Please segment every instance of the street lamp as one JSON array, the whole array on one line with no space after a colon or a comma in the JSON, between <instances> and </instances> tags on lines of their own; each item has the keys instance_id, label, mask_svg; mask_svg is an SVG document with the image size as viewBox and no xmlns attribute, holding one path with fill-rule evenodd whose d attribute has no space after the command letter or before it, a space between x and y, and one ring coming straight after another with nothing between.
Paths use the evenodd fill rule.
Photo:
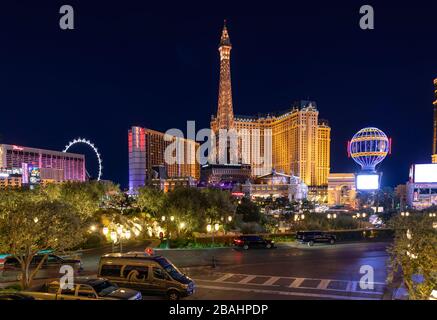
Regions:
<instances>
[{"instance_id":1,"label":"street lamp","mask_svg":"<svg viewBox=\"0 0 437 320\"><path fill-rule=\"evenodd\" d=\"M327 216L328 219L331 219L331 214L328 213Z\"/></svg>"},{"instance_id":2,"label":"street lamp","mask_svg":"<svg viewBox=\"0 0 437 320\"><path fill-rule=\"evenodd\" d=\"M109 231L108 227L104 227L102 230L103 233L106 237L108 235Z\"/></svg>"},{"instance_id":3,"label":"street lamp","mask_svg":"<svg viewBox=\"0 0 437 320\"><path fill-rule=\"evenodd\" d=\"M114 252L114 246L117 241L117 233L114 231L113 230L110 234L110 237L112 241L112 252Z\"/></svg>"},{"instance_id":4,"label":"street lamp","mask_svg":"<svg viewBox=\"0 0 437 320\"><path fill-rule=\"evenodd\" d=\"M170 216L170 220L173 222L175 218L174 216Z\"/></svg>"},{"instance_id":5,"label":"street lamp","mask_svg":"<svg viewBox=\"0 0 437 320\"><path fill-rule=\"evenodd\" d=\"M232 222L233 218L232 216L228 216L228 222Z\"/></svg>"},{"instance_id":6,"label":"street lamp","mask_svg":"<svg viewBox=\"0 0 437 320\"><path fill-rule=\"evenodd\" d=\"M208 224L207 227L207 231L208 233L211 232L212 228L211 224Z\"/></svg>"}]
</instances>

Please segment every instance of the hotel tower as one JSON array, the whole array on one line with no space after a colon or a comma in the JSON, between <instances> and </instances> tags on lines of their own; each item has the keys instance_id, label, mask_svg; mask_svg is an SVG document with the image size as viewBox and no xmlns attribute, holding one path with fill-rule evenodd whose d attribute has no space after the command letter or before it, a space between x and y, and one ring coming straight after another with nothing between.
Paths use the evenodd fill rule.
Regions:
<instances>
[{"instance_id":1,"label":"hotel tower","mask_svg":"<svg viewBox=\"0 0 437 320\"><path fill-rule=\"evenodd\" d=\"M434 80L434 89L435 99L433 103L434 107L433 126L433 142L432 159L432 163L437 163L437 78L435 79Z\"/></svg>"},{"instance_id":2,"label":"hotel tower","mask_svg":"<svg viewBox=\"0 0 437 320\"><path fill-rule=\"evenodd\" d=\"M234 115L233 109L231 80L230 55L232 47L226 23L223 28L219 47L220 59L220 77L217 115L211 118L211 129L217 137L219 129L235 129L238 133L238 158L240 163L251 165L252 176L257 176L269 173L273 169L279 172L300 177L303 182L309 186L326 186L330 168L330 127L327 122L319 119L319 113L315 101L299 101L295 103L285 112L254 116L244 116ZM258 157L263 159L270 158L272 163L267 168ZM266 141L271 141L270 146L266 145ZM260 152L251 152L255 148ZM271 135L270 139L264 138Z\"/></svg>"}]
</instances>

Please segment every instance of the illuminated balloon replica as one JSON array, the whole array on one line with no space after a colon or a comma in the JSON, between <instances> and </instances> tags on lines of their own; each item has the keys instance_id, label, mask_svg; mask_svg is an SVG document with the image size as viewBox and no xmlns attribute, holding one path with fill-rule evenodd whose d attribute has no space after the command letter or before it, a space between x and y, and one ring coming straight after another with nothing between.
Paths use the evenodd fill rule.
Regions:
<instances>
[{"instance_id":1,"label":"illuminated balloon replica","mask_svg":"<svg viewBox=\"0 0 437 320\"><path fill-rule=\"evenodd\" d=\"M371 127L360 129L356 134L355 134L350 142L348 142L348 155L357 163L361 166L361 172L357 174L357 189L366 190L374 190L379 189L380 174L376 172L376 166L384 160L391 150L391 141L383 131L377 128Z\"/></svg>"}]
</instances>

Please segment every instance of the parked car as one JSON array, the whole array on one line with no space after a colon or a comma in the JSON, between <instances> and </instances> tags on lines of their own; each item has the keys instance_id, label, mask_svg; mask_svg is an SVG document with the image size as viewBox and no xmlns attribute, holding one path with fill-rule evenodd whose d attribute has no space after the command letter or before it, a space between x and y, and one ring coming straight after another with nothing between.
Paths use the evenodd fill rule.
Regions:
<instances>
[{"instance_id":1,"label":"parked car","mask_svg":"<svg viewBox=\"0 0 437 320\"><path fill-rule=\"evenodd\" d=\"M0 301L3 300L35 300L35 298L29 295L28 295L21 293L14 292L12 293L0 293Z\"/></svg>"},{"instance_id":2,"label":"parked car","mask_svg":"<svg viewBox=\"0 0 437 320\"><path fill-rule=\"evenodd\" d=\"M236 247L240 247L244 249L244 250L248 250L250 248L265 248L270 249L274 248L274 241L270 240L266 240L259 236L240 236L235 239L234 240L234 244Z\"/></svg>"},{"instance_id":3,"label":"parked car","mask_svg":"<svg viewBox=\"0 0 437 320\"><path fill-rule=\"evenodd\" d=\"M297 232L296 237L297 241L301 243L306 243L310 246L312 246L316 243L324 243L335 244L336 240L336 236L325 232L319 231L301 231Z\"/></svg>"},{"instance_id":4,"label":"parked car","mask_svg":"<svg viewBox=\"0 0 437 320\"><path fill-rule=\"evenodd\" d=\"M75 271L76 275L79 275L83 269L81 261L78 259L65 259L58 256L54 254L49 254L47 258L44 262L41 268L38 272L35 278L49 278L58 277L60 268L63 265L71 265ZM19 262L14 256L6 254L7 255L0 255L0 274L3 278L8 279L20 280L21 274L21 267ZM41 261L45 254L36 254L32 260L30 266L31 271L35 269Z\"/></svg>"},{"instance_id":5,"label":"parked car","mask_svg":"<svg viewBox=\"0 0 437 320\"><path fill-rule=\"evenodd\" d=\"M98 270L98 275L107 278L111 281L121 286L134 289L140 291L146 295L166 295L169 300L176 300L193 294L195 290L195 282L183 273L167 259L164 257L142 252L130 252L121 254L123 253L106 254L100 258Z\"/></svg>"},{"instance_id":6,"label":"parked car","mask_svg":"<svg viewBox=\"0 0 437 320\"><path fill-rule=\"evenodd\" d=\"M61 288L60 281L55 281L36 286L23 291L24 294L29 295L37 299L46 300L142 300L142 296L140 292L131 289L121 288L107 280L108 279L93 277L79 277L74 279L74 283L73 288Z\"/></svg>"}]
</instances>

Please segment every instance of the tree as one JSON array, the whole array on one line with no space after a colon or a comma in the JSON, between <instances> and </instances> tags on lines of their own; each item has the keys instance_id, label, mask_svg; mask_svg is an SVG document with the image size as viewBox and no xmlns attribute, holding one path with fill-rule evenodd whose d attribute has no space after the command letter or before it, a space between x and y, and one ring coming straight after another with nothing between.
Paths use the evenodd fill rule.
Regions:
<instances>
[{"instance_id":1,"label":"tree","mask_svg":"<svg viewBox=\"0 0 437 320\"><path fill-rule=\"evenodd\" d=\"M147 187L142 187L138 189L138 194L136 200L136 204L139 209L143 212L147 213L154 217L156 217L162 209L164 205L166 199L165 194L161 191L155 188Z\"/></svg>"},{"instance_id":2,"label":"tree","mask_svg":"<svg viewBox=\"0 0 437 320\"><path fill-rule=\"evenodd\" d=\"M245 222L260 222L262 217L260 210L260 208L253 202L249 199L247 198L243 198L238 206L236 210L236 214L240 214L244 217L241 219Z\"/></svg>"},{"instance_id":3,"label":"tree","mask_svg":"<svg viewBox=\"0 0 437 320\"><path fill-rule=\"evenodd\" d=\"M17 259L20 264L22 273L21 282L22 288L29 287L34 277L38 272L47 258L45 254L35 269L30 270L30 265L33 259L40 251L48 249L56 251L61 251L73 247L82 241L82 226L79 213L75 207L68 203L56 199L54 200L50 199L39 191L23 190L9 190L0 192L0 251L10 254Z\"/></svg>"},{"instance_id":4,"label":"tree","mask_svg":"<svg viewBox=\"0 0 437 320\"><path fill-rule=\"evenodd\" d=\"M177 231L181 223L185 223L185 231L192 231L199 230L205 224L206 212L208 208L204 194L198 188L188 188L180 187L168 193L163 209L163 214L167 216L167 219L172 216L174 217L174 221L166 220L165 227L169 228L168 232Z\"/></svg>"},{"instance_id":5,"label":"tree","mask_svg":"<svg viewBox=\"0 0 437 320\"><path fill-rule=\"evenodd\" d=\"M104 197L106 193L105 185L97 181L83 182L69 182L71 181L60 184L50 184L40 191L51 200L58 200L74 207L79 214L82 221L88 221L100 207L104 200Z\"/></svg>"},{"instance_id":6,"label":"tree","mask_svg":"<svg viewBox=\"0 0 437 320\"><path fill-rule=\"evenodd\" d=\"M402 275L403 282L409 293L409 298L414 300L419 299L428 299L431 293L437 286L437 229L433 227L435 223L427 214L421 213L414 213L408 217L396 216L390 220L389 226L395 230L395 238L393 243L388 250L390 257L390 264L388 280L392 283L398 274ZM416 280L421 277L421 281Z\"/></svg>"},{"instance_id":7,"label":"tree","mask_svg":"<svg viewBox=\"0 0 437 320\"><path fill-rule=\"evenodd\" d=\"M205 205L207 209L206 214L209 223L214 223L224 221L229 216L234 216L236 208L234 204L230 193L228 192L216 189L203 189L202 193L205 199Z\"/></svg>"}]
</instances>

